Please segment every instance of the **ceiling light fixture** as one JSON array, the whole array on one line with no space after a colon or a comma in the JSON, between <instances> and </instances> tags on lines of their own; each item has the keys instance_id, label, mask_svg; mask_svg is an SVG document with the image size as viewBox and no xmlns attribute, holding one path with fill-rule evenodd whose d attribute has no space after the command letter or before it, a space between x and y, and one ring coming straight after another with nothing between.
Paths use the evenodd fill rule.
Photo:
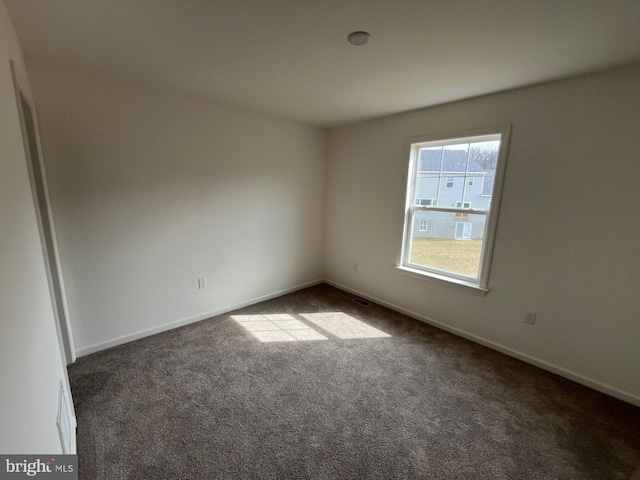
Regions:
<instances>
[{"instance_id":1,"label":"ceiling light fixture","mask_svg":"<svg viewBox=\"0 0 640 480\"><path fill-rule=\"evenodd\" d=\"M355 46L362 46L368 43L371 36L368 32L364 31L357 31L348 35L348 39L349 43Z\"/></svg>"}]
</instances>

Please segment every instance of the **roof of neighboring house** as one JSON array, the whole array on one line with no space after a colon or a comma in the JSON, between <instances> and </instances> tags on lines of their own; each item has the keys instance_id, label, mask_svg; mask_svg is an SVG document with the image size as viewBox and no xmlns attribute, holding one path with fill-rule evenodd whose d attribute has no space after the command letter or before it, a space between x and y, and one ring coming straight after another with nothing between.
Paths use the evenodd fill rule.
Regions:
<instances>
[{"instance_id":1,"label":"roof of neighboring house","mask_svg":"<svg viewBox=\"0 0 640 480\"><path fill-rule=\"evenodd\" d=\"M469 159L469 169L466 168L467 156L467 152L463 150L444 150L444 160L442 160L442 150L438 149L421 149L419 153L419 161L418 170L424 172L464 172L483 173L487 171L482 167L473 159ZM441 168L441 161L442 161L442 169Z\"/></svg>"}]
</instances>

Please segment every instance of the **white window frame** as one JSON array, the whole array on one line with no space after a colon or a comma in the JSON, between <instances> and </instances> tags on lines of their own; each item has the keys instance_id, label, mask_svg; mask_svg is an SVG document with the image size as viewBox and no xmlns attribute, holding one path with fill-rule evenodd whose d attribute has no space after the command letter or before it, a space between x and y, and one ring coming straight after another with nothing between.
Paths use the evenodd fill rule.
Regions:
<instances>
[{"instance_id":1,"label":"white window frame","mask_svg":"<svg viewBox=\"0 0 640 480\"><path fill-rule=\"evenodd\" d=\"M494 243L503 180L510 133L510 124L466 131L409 138L408 142L409 158L407 176L407 186L401 246L395 265L397 272L458 288L479 295L484 295L489 291L488 286L490 266ZM445 146L481 140L488 136L494 136L501 141L498 153L498 160L490 207L486 209L477 209L460 207L418 206L414 205L415 190L418 174L418 158L420 149L430 146ZM484 237L478 273L476 278L423 265L411 263L411 243L414 224L415 213L421 211L432 211L486 216Z\"/></svg>"},{"instance_id":2,"label":"white window frame","mask_svg":"<svg viewBox=\"0 0 640 480\"><path fill-rule=\"evenodd\" d=\"M421 232L427 232L428 230L428 220L419 220L419 224L418 231Z\"/></svg>"},{"instance_id":3,"label":"white window frame","mask_svg":"<svg viewBox=\"0 0 640 480\"><path fill-rule=\"evenodd\" d=\"M454 188L455 186L455 177L453 176L449 176L447 177L446 178L446 188Z\"/></svg>"},{"instance_id":4,"label":"white window frame","mask_svg":"<svg viewBox=\"0 0 640 480\"><path fill-rule=\"evenodd\" d=\"M467 180L467 186L473 186L475 182L475 177L468 177Z\"/></svg>"}]
</instances>

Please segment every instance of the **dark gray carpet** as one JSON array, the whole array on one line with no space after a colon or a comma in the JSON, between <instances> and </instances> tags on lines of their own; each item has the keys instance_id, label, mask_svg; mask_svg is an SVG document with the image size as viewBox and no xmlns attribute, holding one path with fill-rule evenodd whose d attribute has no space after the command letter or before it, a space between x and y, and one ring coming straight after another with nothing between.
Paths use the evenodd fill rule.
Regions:
<instances>
[{"instance_id":1,"label":"dark gray carpet","mask_svg":"<svg viewBox=\"0 0 640 480\"><path fill-rule=\"evenodd\" d=\"M69 370L78 419L78 446L81 479L570 479L640 479L640 409L378 306L361 306L351 301L352 296L328 286L322 285L79 359ZM260 342L258 337L292 341ZM387 337L362 338L383 332Z\"/></svg>"}]
</instances>

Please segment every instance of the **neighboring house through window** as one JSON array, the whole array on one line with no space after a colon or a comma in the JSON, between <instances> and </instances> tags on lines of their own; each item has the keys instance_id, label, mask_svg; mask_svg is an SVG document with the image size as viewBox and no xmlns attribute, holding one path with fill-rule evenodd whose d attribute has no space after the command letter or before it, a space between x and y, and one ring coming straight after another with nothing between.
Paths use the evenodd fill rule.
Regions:
<instances>
[{"instance_id":1,"label":"neighboring house through window","mask_svg":"<svg viewBox=\"0 0 640 480\"><path fill-rule=\"evenodd\" d=\"M453 215L455 220L463 220L467 221L469 218L467 212L457 212ZM471 202L456 201L456 208L471 209ZM467 239L471 238L470 235L462 236L456 233L455 238L458 239L466 238Z\"/></svg>"},{"instance_id":2,"label":"neighboring house through window","mask_svg":"<svg viewBox=\"0 0 640 480\"><path fill-rule=\"evenodd\" d=\"M509 127L502 127L457 135L417 139L411 144L403 242L397 266L404 271L454 283L475 290L486 291L491 253L496 224L498 199L505 157Z\"/></svg>"}]
</instances>

